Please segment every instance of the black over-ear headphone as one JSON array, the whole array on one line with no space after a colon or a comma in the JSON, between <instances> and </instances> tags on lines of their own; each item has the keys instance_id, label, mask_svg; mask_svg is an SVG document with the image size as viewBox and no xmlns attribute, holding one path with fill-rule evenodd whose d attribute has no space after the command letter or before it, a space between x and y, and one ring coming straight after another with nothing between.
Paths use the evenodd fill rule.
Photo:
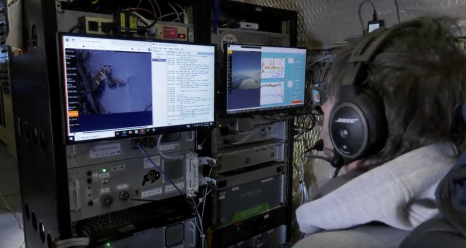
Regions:
<instances>
[{"instance_id":1,"label":"black over-ear headphone","mask_svg":"<svg viewBox=\"0 0 466 248\"><path fill-rule=\"evenodd\" d=\"M379 94L365 85L368 75L368 65L380 51L388 36L394 31L387 28L383 28L374 32L367 34L353 52L349 60L349 64L340 89L339 98L331 111L329 119L329 133L336 153L343 157L345 164L371 155L380 150L386 142L388 130L385 113L384 102Z\"/></svg>"}]
</instances>

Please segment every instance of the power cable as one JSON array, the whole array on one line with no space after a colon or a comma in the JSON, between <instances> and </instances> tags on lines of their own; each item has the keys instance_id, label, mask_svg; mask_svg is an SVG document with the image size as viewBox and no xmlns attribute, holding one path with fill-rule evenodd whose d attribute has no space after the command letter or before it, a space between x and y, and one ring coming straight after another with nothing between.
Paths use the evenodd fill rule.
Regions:
<instances>
[{"instance_id":1,"label":"power cable","mask_svg":"<svg viewBox=\"0 0 466 248\"><path fill-rule=\"evenodd\" d=\"M173 9L177 16L176 22L177 21L181 20L180 19L180 15L176 8L171 4L169 3L167 4Z\"/></svg>"},{"instance_id":2,"label":"power cable","mask_svg":"<svg viewBox=\"0 0 466 248\"><path fill-rule=\"evenodd\" d=\"M183 159L184 159L184 156L169 156L164 154L161 149L161 142L163 135L164 134L161 134L158 139L157 142L157 149L160 156L166 159L172 160Z\"/></svg>"},{"instance_id":3,"label":"power cable","mask_svg":"<svg viewBox=\"0 0 466 248\"><path fill-rule=\"evenodd\" d=\"M401 22L399 10L398 1L396 0L394 0L395 4L396 10L398 21L400 24Z\"/></svg>"},{"instance_id":4,"label":"power cable","mask_svg":"<svg viewBox=\"0 0 466 248\"><path fill-rule=\"evenodd\" d=\"M77 25L72 26L68 32L71 33L72 33L77 29L81 28L82 24L80 23L75 24Z\"/></svg>"},{"instance_id":5,"label":"power cable","mask_svg":"<svg viewBox=\"0 0 466 248\"><path fill-rule=\"evenodd\" d=\"M366 29L363 23L361 14L362 6L366 3L370 3L372 5L373 11L373 15L376 21L377 17L376 16L376 9L374 3L370 0L364 0L364 2L363 0L359 6L358 15L359 15L359 19L363 33L364 34L366 33Z\"/></svg>"},{"instance_id":6,"label":"power cable","mask_svg":"<svg viewBox=\"0 0 466 248\"><path fill-rule=\"evenodd\" d=\"M139 0L139 1L135 9L135 11L136 13L143 0Z\"/></svg>"},{"instance_id":7,"label":"power cable","mask_svg":"<svg viewBox=\"0 0 466 248\"><path fill-rule=\"evenodd\" d=\"M172 3L175 5L179 7L182 11L183 12L179 15L183 14L184 24L189 24L189 20L185 10L185 8L184 8L178 4L176 3Z\"/></svg>"},{"instance_id":8,"label":"power cable","mask_svg":"<svg viewBox=\"0 0 466 248\"><path fill-rule=\"evenodd\" d=\"M159 15L162 16L162 13L159 5L157 1L155 0L154 1L154 2L156 5L159 12Z\"/></svg>"}]
</instances>

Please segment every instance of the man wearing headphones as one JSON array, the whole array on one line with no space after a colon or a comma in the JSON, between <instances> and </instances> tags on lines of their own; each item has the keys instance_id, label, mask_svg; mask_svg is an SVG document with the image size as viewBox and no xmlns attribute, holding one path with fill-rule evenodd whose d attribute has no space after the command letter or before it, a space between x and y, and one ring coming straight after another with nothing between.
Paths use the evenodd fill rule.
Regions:
<instances>
[{"instance_id":1,"label":"man wearing headphones","mask_svg":"<svg viewBox=\"0 0 466 248\"><path fill-rule=\"evenodd\" d=\"M314 199L298 208L296 214L301 232L308 235L294 247L369 248L384 248L397 247L412 229L439 214L435 201L435 190L439 182L456 162L459 152L466 147L466 125L462 118L461 107L466 101L466 58L460 50L453 35L455 24L454 20L447 18L438 19L422 17L375 31L364 36L360 44L348 46L338 53L326 79L328 88L325 102L322 107L324 118L322 133L325 154L330 157L336 167L347 166L348 173L332 180L324 186Z\"/></svg>"}]
</instances>

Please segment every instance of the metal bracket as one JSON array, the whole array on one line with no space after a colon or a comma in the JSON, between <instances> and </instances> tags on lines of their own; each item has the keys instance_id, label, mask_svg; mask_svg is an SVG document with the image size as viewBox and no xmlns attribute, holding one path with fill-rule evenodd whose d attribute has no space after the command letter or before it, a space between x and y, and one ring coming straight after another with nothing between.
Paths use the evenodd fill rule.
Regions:
<instances>
[{"instance_id":1,"label":"metal bracket","mask_svg":"<svg viewBox=\"0 0 466 248\"><path fill-rule=\"evenodd\" d=\"M188 197L192 197L195 196L195 192L198 191L199 187L199 165L198 161L199 161L196 153L189 153L187 154L186 155L186 193Z\"/></svg>"},{"instance_id":2,"label":"metal bracket","mask_svg":"<svg viewBox=\"0 0 466 248\"><path fill-rule=\"evenodd\" d=\"M55 1L56 3L56 9L58 13L64 13L63 9L62 11L61 0L57 0Z\"/></svg>"}]
</instances>

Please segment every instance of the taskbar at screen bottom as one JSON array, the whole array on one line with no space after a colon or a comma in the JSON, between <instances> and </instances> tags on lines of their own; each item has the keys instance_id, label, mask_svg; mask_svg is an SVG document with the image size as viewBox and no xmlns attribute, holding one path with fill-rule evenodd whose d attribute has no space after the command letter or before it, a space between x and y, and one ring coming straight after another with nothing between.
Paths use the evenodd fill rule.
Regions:
<instances>
[{"instance_id":1,"label":"taskbar at screen bottom","mask_svg":"<svg viewBox=\"0 0 466 248\"><path fill-rule=\"evenodd\" d=\"M299 108L305 106L302 104L297 104L295 105L291 105L272 107L261 108L241 109L227 109L227 114L231 115L240 114L250 114L266 112L284 112L288 110L293 109Z\"/></svg>"},{"instance_id":2,"label":"taskbar at screen bottom","mask_svg":"<svg viewBox=\"0 0 466 248\"><path fill-rule=\"evenodd\" d=\"M159 128L137 128L139 129L130 128L126 130L110 130L95 132L89 132L77 133L73 135L68 137L68 143L92 142L93 141L112 139L118 139L135 137L149 135L156 135L166 133L187 131L192 130L198 128L209 128L214 126L214 122L207 122L203 123L189 124L186 125L174 126Z\"/></svg>"}]
</instances>

